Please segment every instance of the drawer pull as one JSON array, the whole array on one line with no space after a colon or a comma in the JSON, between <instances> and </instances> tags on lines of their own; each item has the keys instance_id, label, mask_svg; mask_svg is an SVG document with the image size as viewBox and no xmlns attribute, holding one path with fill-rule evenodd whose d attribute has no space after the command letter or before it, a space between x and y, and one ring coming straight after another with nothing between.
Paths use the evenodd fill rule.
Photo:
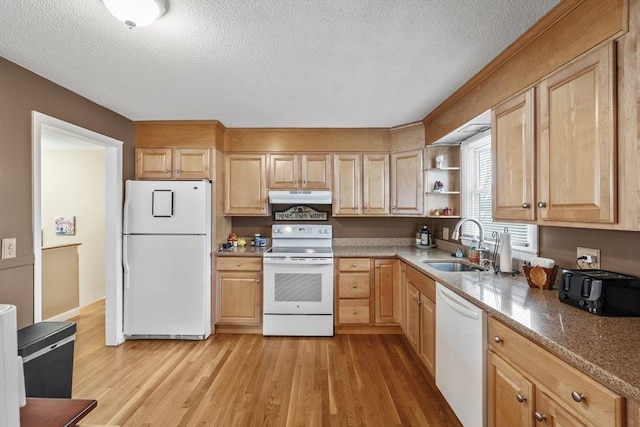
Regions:
<instances>
[{"instance_id":1,"label":"drawer pull","mask_svg":"<svg viewBox=\"0 0 640 427\"><path fill-rule=\"evenodd\" d=\"M356 268L357 266L356 262L355 264L354 262L351 266L352 268Z\"/></svg>"},{"instance_id":2,"label":"drawer pull","mask_svg":"<svg viewBox=\"0 0 640 427\"><path fill-rule=\"evenodd\" d=\"M572 391L571 394L571 396L574 401L579 403L586 399L586 395L582 393L576 391Z\"/></svg>"},{"instance_id":3,"label":"drawer pull","mask_svg":"<svg viewBox=\"0 0 640 427\"><path fill-rule=\"evenodd\" d=\"M357 284L353 284L352 286L354 289L357 288Z\"/></svg>"},{"instance_id":4,"label":"drawer pull","mask_svg":"<svg viewBox=\"0 0 640 427\"><path fill-rule=\"evenodd\" d=\"M357 313L356 309L355 311L354 309L352 312L353 315L356 315Z\"/></svg>"},{"instance_id":5,"label":"drawer pull","mask_svg":"<svg viewBox=\"0 0 640 427\"><path fill-rule=\"evenodd\" d=\"M542 414L536 411L534 414L536 420L540 422L545 421L547 417L546 416L545 414Z\"/></svg>"},{"instance_id":6,"label":"drawer pull","mask_svg":"<svg viewBox=\"0 0 640 427\"><path fill-rule=\"evenodd\" d=\"M502 338L498 336L494 336L494 342L498 344L503 343L503 339Z\"/></svg>"},{"instance_id":7,"label":"drawer pull","mask_svg":"<svg viewBox=\"0 0 640 427\"><path fill-rule=\"evenodd\" d=\"M521 403L525 402L527 399L525 395L518 393L516 396L517 401Z\"/></svg>"}]
</instances>

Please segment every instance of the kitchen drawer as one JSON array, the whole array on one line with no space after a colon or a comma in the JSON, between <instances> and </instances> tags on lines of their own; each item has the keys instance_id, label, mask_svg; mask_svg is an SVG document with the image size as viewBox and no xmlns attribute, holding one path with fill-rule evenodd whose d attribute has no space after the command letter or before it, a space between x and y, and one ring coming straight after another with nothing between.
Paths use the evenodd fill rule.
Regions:
<instances>
[{"instance_id":1,"label":"kitchen drawer","mask_svg":"<svg viewBox=\"0 0 640 427\"><path fill-rule=\"evenodd\" d=\"M415 287L428 297L431 301L435 302L435 280L414 268L415 267L407 266L406 275L407 281L411 283Z\"/></svg>"},{"instance_id":2,"label":"kitchen drawer","mask_svg":"<svg viewBox=\"0 0 640 427\"><path fill-rule=\"evenodd\" d=\"M370 271L371 267L371 258L339 258L338 265L339 271Z\"/></svg>"},{"instance_id":3,"label":"kitchen drawer","mask_svg":"<svg viewBox=\"0 0 640 427\"><path fill-rule=\"evenodd\" d=\"M594 425L601 426L624 426L625 399L531 341L493 318L489 318L488 325L489 348L508 359L537 384L555 396L555 400L564 404L564 407L583 417ZM571 396L575 393L584 395L580 402L576 402Z\"/></svg>"},{"instance_id":4,"label":"kitchen drawer","mask_svg":"<svg viewBox=\"0 0 640 427\"><path fill-rule=\"evenodd\" d=\"M338 306L339 324L369 324L370 320L370 304L369 299L340 299L338 302Z\"/></svg>"},{"instance_id":5,"label":"kitchen drawer","mask_svg":"<svg viewBox=\"0 0 640 427\"><path fill-rule=\"evenodd\" d=\"M338 294L339 298L369 298L370 294L370 273L342 273L338 275L339 288L339 292Z\"/></svg>"},{"instance_id":6,"label":"kitchen drawer","mask_svg":"<svg viewBox=\"0 0 640 427\"><path fill-rule=\"evenodd\" d=\"M217 271L262 271L262 257L217 257Z\"/></svg>"}]
</instances>

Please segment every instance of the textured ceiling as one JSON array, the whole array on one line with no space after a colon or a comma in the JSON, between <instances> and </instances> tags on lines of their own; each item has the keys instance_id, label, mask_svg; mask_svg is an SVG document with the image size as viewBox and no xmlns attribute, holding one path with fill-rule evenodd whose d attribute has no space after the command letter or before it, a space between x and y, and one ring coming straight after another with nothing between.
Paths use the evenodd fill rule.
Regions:
<instances>
[{"instance_id":1,"label":"textured ceiling","mask_svg":"<svg viewBox=\"0 0 640 427\"><path fill-rule=\"evenodd\" d=\"M150 27L130 29L110 15L100 0L0 0L0 55L132 120L217 119L228 127L390 127L422 119L555 5L560 0L169 0L169 11Z\"/></svg>"}]
</instances>

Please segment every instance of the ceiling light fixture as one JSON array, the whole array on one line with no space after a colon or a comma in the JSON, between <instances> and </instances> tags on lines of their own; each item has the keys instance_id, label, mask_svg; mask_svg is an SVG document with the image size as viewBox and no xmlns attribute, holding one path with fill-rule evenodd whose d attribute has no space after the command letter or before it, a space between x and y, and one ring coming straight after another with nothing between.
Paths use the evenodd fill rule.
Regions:
<instances>
[{"instance_id":1,"label":"ceiling light fixture","mask_svg":"<svg viewBox=\"0 0 640 427\"><path fill-rule=\"evenodd\" d=\"M103 0L103 2L111 14L131 28L150 25L167 11L168 7L168 0Z\"/></svg>"}]
</instances>

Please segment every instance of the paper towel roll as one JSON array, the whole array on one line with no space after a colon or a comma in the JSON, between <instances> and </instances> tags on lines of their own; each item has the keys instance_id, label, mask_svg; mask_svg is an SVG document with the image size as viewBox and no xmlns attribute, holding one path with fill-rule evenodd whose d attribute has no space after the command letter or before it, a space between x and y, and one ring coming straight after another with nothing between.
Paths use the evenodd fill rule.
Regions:
<instances>
[{"instance_id":1,"label":"paper towel roll","mask_svg":"<svg viewBox=\"0 0 640 427\"><path fill-rule=\"evenodd\" d=\"M500 260L499 267L501 272L512 272L512 257L511 238L511 234L507 232L501 232L500 235Z\"/></svg>"}]
</instances>

